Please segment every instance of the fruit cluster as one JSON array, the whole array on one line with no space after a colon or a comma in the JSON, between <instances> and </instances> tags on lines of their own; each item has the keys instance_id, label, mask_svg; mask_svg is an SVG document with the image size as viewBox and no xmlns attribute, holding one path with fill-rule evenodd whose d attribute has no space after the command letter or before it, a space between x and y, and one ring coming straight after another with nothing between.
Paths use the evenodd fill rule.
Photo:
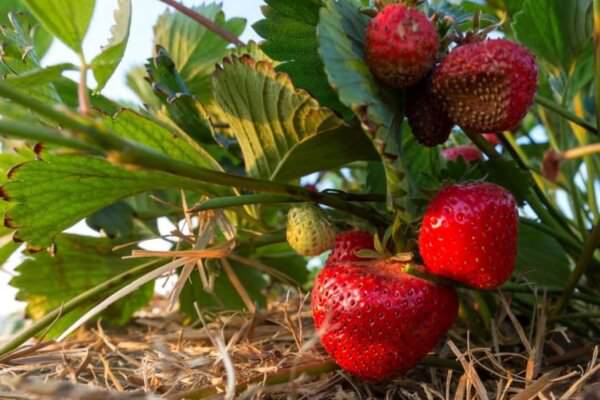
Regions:
<instances>
[{"instance_id":1,"label":"fruit cluster","mask_svg":"<svg viewBox=\"0 0 600 400\"><path fill-rule=\"evenodd\" d=\"M447 186L431 201L423 219L418 241L423 266L383 257L379 259L360 258L357 252L364 249L374 250L373 235L363 231L350 231L338 235L332 252L324 268L316 278L312 294L313 317L324 347L342 368L359 377L372 381L381 381L401 374L411 368L431 350L451 326L458 313L457 294L450 283L435 283L435 277L441 277L477 289L495 289L510 278L515 266L518 222L517 205L512 195L501 187L488 183L471 183ZM434 280L424 278L423 273L430 275Z\"/></svg>"},{"instance_id":2,"label":"fruit cluster","mask_svg":"<svg viewBox=\"0 0 600 400\"><path fill-rule=\"evenodd\" d=\"M405 89L407 94L406 116L416 138L422 145L435 146L447 141L454 126L458 125L465 131L477 133L499 132L515 128L525 116L533 102L537 88L538 70L534 58L528 50L516 43L502 39L488 40L472 35L450 51L442 48L435 25L420 10L400 4L393 4L387 6L372 19L367 29L365 46L366 60L374 76L385 85L398 89Z\"/></svg>"},{"instance_id":3,"label":"fruit cluster","mask_svg":"<svg viewBox=\"0 0 600 400\"><path fill-rule=\"evenodd\" d=\"M324 214L314 206L300 206L290 210L288 222L288 243L302 255L316 255L329 248L333 250L315 281L312 293L313 317L324 347L341 367L358 377L372 381L381 381L404 373L430 352L455 321L459 306L455 285L467 286L479 290L492 290L504 284L514 271L517 251L518 211L516 201L510 192L495 184L476 182L445 186L430 202L418 230L418 253L403 251L400 256L389 255L387 246L368 232L355 230L336 235ZM531 54L518 44L505 40L483 40L460 43L449 54L441 49L437 29L427 16L414 8L399 4L387 6L372 19L366 34L366 60L372 72L385 85L407 91L406 115L414 134L420 143L431 147L444 143L456 124L469 133L482 134L493 146L500 143L496 132L512 129L524 118L535 96L538 69ZM482 160L482 154L475 146L465 145L443 150L442 155L449 160L461 157L468 162Z\"/></svg>"}]
</instances>

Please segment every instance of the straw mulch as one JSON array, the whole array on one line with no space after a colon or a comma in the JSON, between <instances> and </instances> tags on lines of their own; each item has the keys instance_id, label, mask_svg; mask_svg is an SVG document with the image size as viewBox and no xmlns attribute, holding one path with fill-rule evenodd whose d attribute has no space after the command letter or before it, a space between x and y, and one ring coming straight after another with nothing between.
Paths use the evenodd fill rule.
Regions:
<instances>
[{"instance_id":1,"label":"straw mulch","mask_svg":"<svg viewBox=\"0 0 600 400\"><path fill-rule=\"evenodd\" d=\"M523 327L510 311L509 300L494 321L492 340L486 348L471 342L468 332L458 325L436 352L437 357L453 361L443 368L430 360L404 376L384 385L371 385L357 380L337 369L327 357L316 338L305 297L292 296L270 306L268 311L253 315L230 313L203 316L196 325L184 327L180 314L164 312L165 299L157 299L151 309L139 314L127 329L105 329L100 322L78 333L63 343L43 342L22 348L0 360L0 398L23 399L178 399L186 398L269 399L482 399L600 399L600 362L595 344L574 338L568 330L547 331L543 309L538 310L533 327Z\"/></svg>"}]
</instances>

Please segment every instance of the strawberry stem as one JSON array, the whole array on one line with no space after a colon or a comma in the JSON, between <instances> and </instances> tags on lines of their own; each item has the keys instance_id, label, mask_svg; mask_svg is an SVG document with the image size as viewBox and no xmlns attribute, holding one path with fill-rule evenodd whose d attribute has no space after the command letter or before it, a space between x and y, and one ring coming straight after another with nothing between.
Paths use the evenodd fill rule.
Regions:
<instances>
[{"instance_id":1,"label":"strawberry stem","mask_svg":"<svg viewBox=\"0 0 600 400\"><path fill-rule=\"evenodd\" d=\"M549 110L554 112L559 115L573 123L580 126L594 134L598 135L598 129L586 120L567 110L563 107L557 104L553 101L539 95L537 95L535 99L536 103L541 106Z\"/></svg>"}]
</instances>

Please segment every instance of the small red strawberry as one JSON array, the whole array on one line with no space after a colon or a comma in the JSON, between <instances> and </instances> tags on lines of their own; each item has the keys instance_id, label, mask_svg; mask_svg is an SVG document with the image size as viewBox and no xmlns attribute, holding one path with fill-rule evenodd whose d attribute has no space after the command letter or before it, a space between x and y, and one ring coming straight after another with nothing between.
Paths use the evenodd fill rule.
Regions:
<instances>
[{"instance_id":1,"label":"small red strawberry","mask_svg":"<svg viewBox=\"0 0 600 400\"><path fill-rule=\"evenodd\" d=\"M332 252L327 260L327 265L336 263L345 262L366 261L356 255L356 252L363 249L370 250L374 250L374 244L373 235L367 231L355 230L339 233L335 239L335 244Z\"/></svg>"},{"instance_id":2,"label":"small red strawberry","mask_svg":"<svg viewBox=\"0 0 600 400\"><path fill-rule=\"evenodd\" d=\"M365 45L366 61L374 75L380 80L390 86L397 88L404 88L414 84L424 77L434 64L440 45L438 35L435 27L426 15L414 8L401 4L392 4L387 6L372 19L367 28Z\"/></svg>"},{"instance_id":3,"label":"small red strawberry","mask_svg":"<svg viewBox=\"0 0 600 400\"><path fill-rule=\"evenodd\" d=\"M517 251L518 219L517 205L511 193L498 185L487 183L471 183L449 186L442 190L429 205L422 222L419 239L419 249L427 271L432 274L452 279L478 289L495 289L509 279L515 267Z\"/></svg>"},{"instance_id":4,"label":"small red strawberry","mask_svg":"<svg viewBox=\"0 0 600 400\"><path fill-rule=\"evenodd\" d=\"M488 142L494 146L496 146L500 144L501 142L497 134L495 133L484 133L486 134L482 134L482 135Z\"/></svg>"},{"instance_id":5,"label":"small red strawberry","mask_svg":"<svg viewBox=\"0 0 600 400\"><path fill-rule=\"evenodd\" d=\"M429 76L407 90L406 107L406 114L409 124L414 135L418 142L425 146L432 147L443 143L447 141L454 125L444 110L441 101L433 92L432 88L431 77Z\"/></svg>"},{"instance_id":6,"label":"small red strawberry","mask_svg":"<svg viewBox=\"0 0 600 400\"><path fill-rule=\"evenodd\" d=\"M483 160L483 155L481 151L476 147L472 145L461 145L448 148L442 150L442 155L446 160L453 161L457 160L459 158L463 158L465 162L469 163Z\"/></svg>"},{"instance_id":7,"label":"small red strawberry","mask_svg":"<svg viewBox=\"0 0 600 400\"><path fill-rule=\"evenodd\" d=\"M513 42L502 39L498 39L467 44L457 47L444 59L434 73L433 89L443 100L444 107L449 116L463 129L472 132L484 133L492 131L496 132L514 129L524 118L533 102L537 86L538 70L533 55L525 48Z\"/></svg>"},{"instance_id":8,"label":"small red strawberry","mask_svg":"<svg viewBox=\"0 0 600 400\"><path fill-rule=\"evenodd\" d=\"M380 261L366 265L349 262L327 265L317 277L312 293L312 307L315 326L320 330L322 344L340 367L358 377L371 381L382 381L400 375L416 365L427 353L431 351L452 324L457 314L458 306L456 292L451 288L441 286L403 272L406 265L398 262Z\"/></svg>"}]
</instances>

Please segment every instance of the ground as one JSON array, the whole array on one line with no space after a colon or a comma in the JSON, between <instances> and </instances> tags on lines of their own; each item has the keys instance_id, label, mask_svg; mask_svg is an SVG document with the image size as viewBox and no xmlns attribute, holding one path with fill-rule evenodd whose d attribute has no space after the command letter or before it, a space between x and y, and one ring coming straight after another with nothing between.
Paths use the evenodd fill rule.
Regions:
<instances>
[{"instance_id":1,"label":"ground","mask_svg":"<svg viewBox=\"0 0 600 400\"><path fill-rule=\"evenodd\" d=\"M298 295L272 303L267 311L253 315L238 313L206 314L197 325L184 326L185 319L180 313L165 311L166 300L157 298L151 308L139 314L127 328L104 328L101 322L82 330L63 343L44 341L22 348L0 360L0 398L83 399L181 399L185 398L336 399L580 399L591 400L600 398L600 363L597 359L598 348L592 343L577 338L567 330L546 331L543 307L539 307L534 327L524 327L509 309L510 298L502 302L505 306L494 319L491 347L481 347L471 341L469 332L459 322L433 355L407 375L386 384L376 385L361 382L340 371L321 348L313 328L306 296Z\"/></svg>"}]
</instances>

